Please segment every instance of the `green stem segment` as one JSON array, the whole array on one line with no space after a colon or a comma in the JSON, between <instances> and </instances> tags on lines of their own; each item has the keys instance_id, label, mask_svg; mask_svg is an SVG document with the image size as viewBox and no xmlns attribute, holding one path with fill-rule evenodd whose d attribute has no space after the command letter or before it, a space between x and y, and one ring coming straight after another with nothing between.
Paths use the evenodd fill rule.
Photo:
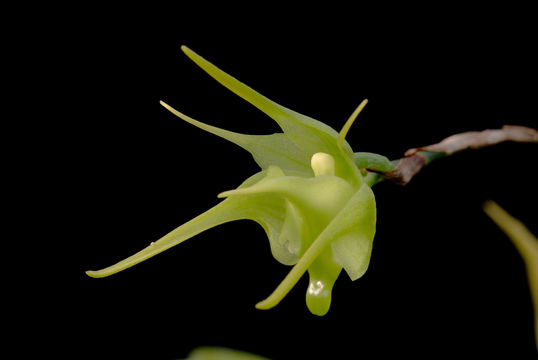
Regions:
<instances>
[{"instance_id":1,"label":"green stem segment","mask_svg":"<svg viewBox=\"0 0 538 360\"><path fill-rule=\"evenodd\" d=\"M374 170L377 172L388 172L393 170L397 166L386 157L382 155L374 153L364 152L356 152L353 157L356 165L359 169L363 169Z\"/></svg>"},{"instance_id":2,"label":"green stem segment","mask_svg":"<svg viewBox=\"0 0 538 360\"><path fill-rule=\"evenodd\" d=\"M354 161L357 167L368 172L365 177L365 181L370 187L386 179L389 179L401 185L405 185L409 180L425 166L435 160L448 154L444 152L430 151L420 151L400 159L391 161L386 157L375 153L361 152L354 153Z\"/></svg>"},{"instance_id":3,"label":"green stem segment","mask_svg":"<svg viewBox=\"0 0 538 360\"><path fill-rule=\"evenodd\" d=\"M443 152L427 151L421 151L417 152L417 154L423 157L426 165L435 160L446 155L447 154Z\"/></svg>"}]
</instances>

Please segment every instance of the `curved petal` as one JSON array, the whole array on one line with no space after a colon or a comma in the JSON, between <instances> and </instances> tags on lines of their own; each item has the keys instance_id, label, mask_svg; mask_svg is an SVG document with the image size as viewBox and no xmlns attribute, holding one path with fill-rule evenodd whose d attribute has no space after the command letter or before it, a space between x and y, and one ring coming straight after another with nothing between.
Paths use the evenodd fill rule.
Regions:
<instances>
[{"instance_id":1,"label":"curved petal","mask_svg":"<svg viewBox=\"0 0 538 360\"><path fill-rule=\"evenodd\" d=\"M331 244L335 261L344 268L352 280L360 278L366 271L369 264L376 227L376 206L374 194L369 186L365 185L357 192L352 203L348 204L346 212L339 220L342 230Z\"/></svg>"},{"instance_id":2,"label":"curved petal","mask_svg":"<svg viewBox=\"0 0 538 360\"><path fill-rule=\"evenodd\" d=\"M322 152L329 153L334 155L339 153L339 147L337 143L338 133L331 127L317 120L287 108L269 99L220 69L187 47L183 45L181 48L187 56L218 82L275 120L284 132L295 144L299 148L310 157L317 152ZM352 151L350 145L345 141L343 141L343 149L346 157L352 157ZM349 172L347 160L343 163L343 168Z\"/></svg>"},{"instance_id":3,"label":"curved petal","mask_svg":"<svg viewBox=\"0 0 538 360\"><path fill-rule=\"evenodd\" d=\"M283 198L270 194L257 194L253 195L228 198L207 211L177 228L163 237L137 253L109 267L95 271L86 271L90 277L103 277L111 275L135 265L192 237L205 230L227 222L242 219L248 219L256 221L264 228L270 241L271 250L275 258L282 263L288 265L294 264L297 260L297 256L289 251L288 246L280 242L280 234L284 222L285 204ZM268 177L284 175L279 169L274 167L267 171L256 174L245 181L240 187L249 186Z\"/></svg>"},{"instance_id":4,"label":"curved petal","mask_svg":"<svg viewBox=\"0 0 538 360\"><path fill-rule=\"evenodd\" d=\"M291 110L274 102L220 69L187 47L183 45L181 48L188 57L212 77L224 86L259 109L277 122L284 132L293 134L308 135L313 138L332 147L332 144L336 145L334 140L338 135L334 129L319 121ZM328 152L327 149L318 151Z\"/></svg>"},{"instance_id":5,"label":"curved petal","mask_svg":"<svg viewBox=\"0 0 538 360\"><path fill-rule=\"evenodd\" d=\"M303 150L297 147L285 134L281 133L266 135L251 135L238 133L226 130L200 122L182 113L162 101L161 105L178 117L194 126L232 142L250 152L257 164L263 169L265 169L272 165L278 166L282 169L298 172L306 176L312 176L312 171L310 167L310 159Z\"/></svg>"},{"instance_id":6,"label":"curved petal","mask_svg":"<svg viewBox=\"0 0 538 360\"><path fill-rule=\"evenodd\" d=\"M251 186L239 188L234 190L226 191L218 195L220 197L233 197L239 195L273 193L280 194L293 203L305 211L308 217L311 227L318 227L318 234L333 218L354 194L354 190L351 185L344 180L336 176L320 176L312 178L303 178L292 176L286 176L284 177L276 177L259 182ZM314 229L312 233L317 233Z\"/></svg>"},{"instance_id":7,"label":"curved petal","mask_svg":"<svg viewBox=\"0 0 538 360\"><path fill-rule=\"evenodd\" d=\"M353 151L345 139L346 128L340 140L342 147L338 145L339 134L329 126L319 121L282 106L267 98L220 69L185 46L181 46L184 53L200 67L221 84L259 109L277 122L287 137L308 159L317 152L325 152L335 156L336 164L336 175L349 180L357 189L362 185L362 177L353 162Z\"/></svg>"}]
</instances>

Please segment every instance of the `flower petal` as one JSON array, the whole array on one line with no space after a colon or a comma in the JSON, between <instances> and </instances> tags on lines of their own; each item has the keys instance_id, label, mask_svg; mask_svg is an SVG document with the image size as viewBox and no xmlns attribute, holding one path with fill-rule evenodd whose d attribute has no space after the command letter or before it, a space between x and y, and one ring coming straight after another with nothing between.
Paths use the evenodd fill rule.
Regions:
<instances>
[{"instance_id":1,"label":"flower petal","mask_svg":"<svg viewBox=\"0 0 538 360\"><path fill-rule=\"evenodd\" d=\"M277 122L284 132L294 134L304 135L306 134L320 143L324 143L331 148L336 145L334 141L338 135L334 129L319 121L291 110L272 101L223 71L187 47L183 45L181 48L187 56L217 81L227 88L259 109ZM328 149L318 151L328 152Z\"/></svg>"},{"instance_id":2,"label":"flower petal","mask_svg":"<svg viewBox=\"0 0 538 360\"><path fill-rule=\"evenodd\" d=\"M297 172L306 176L312 176L312 170L310 166L310 159L303 150L297 147L294 142L290 140L288 136L282 133L267 135L250 135L233 132L209 125L196 120L180 112L161 101L162 105L171 112L185 121L199 128L232 142L250 152L257 164L263 169L265 169L272 165L278 166L282 169Z\"/></svg>"},{"instance_id":3,"label":"flower petal","mask_svg":"<svg viewBox=\"0 0 538 360\"><path fill-rule=\"evenodd\" d=\"M88 275L94 277L103 277L111 275L137 264L190 238L205 230L227 222L242 219L248 219L256 221L264 228L270 241L271 250L275 258L280 262L287 265L294 264L297 260L296 254L289 252L287 244L282 244L279 240L284 221L285 203L281 197L270 194L256 194L252 195L228 198L207 211L179 227L139 252L113 265L98 271L87 271ZM273 167L268 171L260 172L246 180L240 187L246 187L273 176L283 176L282 170Z\"/></svg>"},{"instance_id":4,"label":"flower petal","mask_svg":"<svg viewBox=\"0 0 538 360\"><path fill-rule=\"evenodd\" d=\"M340 232L336 234L336 238L331 244L334 256L334 260L344 268L352 280L356 280L362 276L368 268L376 226L376 207L374 195L370 187L364 184L354 197L353 202L347 204L345 213L338 217L337 224L339 224Z\"/></svg>"},{"instance_id":5,"label":"flower petal","mask_svg":"<svg viewBox=\"0 0 538 360\"><path fill-rule=\"evenodd\" d=\"M328 153L335 157L336 165L336 175L348 180L358 189L362 183L362 177L353 162L353 151L347 142L342 138L342 148L337 144L338 133L329 126L319 121L282 106L267 98L220 69L185 46L181 47L185 54L212 77L224 86L262 111L277 122L289 140L309 159L314 154L318 152Z\"/></svg>"},{"instance_id":6,"label":"flower petal","mask_svg":"<svg viewBox=\"0 0 538 360\"><path fill-rule=\"evenodd\" d=\"M361 234L368 238L375 230L375 200L371 188L364 183L359 190L355 193L330 223L320 234L270 296L256 305L257 309L269 309L277 305L286 295L299 280L301 276L305 273L326 248L329 243L339 241L342 237L344 244L348 244L347 236L352 233ZM345 268L352 277L357 275L356 269L348 262L349 258L334 254L335 260ZM369 259L370 253L361 255ZM337 251L341 250L343 246L336 246ZM366 226L366 230L361 229Z\"/></svg>"},{"instance_id":7,"label":"flower petal","mask_svg":"<svg viewBox=\"0 0 538 360\"><path fill-rule=\"evenodd\" d=\"M331 222L333 218L354 194L354 190L352 186L344 180L336 176L321 176L310 178L304 178L292 176L283 176L271 178L248 187L244 187L224 192L218 195L220 197L233 197L238 195L253 194L275 193L281 195L304 211L308 218L312 233L316 233L315 227L318 233L327 225Z\"/></svg>"}]
</instances>

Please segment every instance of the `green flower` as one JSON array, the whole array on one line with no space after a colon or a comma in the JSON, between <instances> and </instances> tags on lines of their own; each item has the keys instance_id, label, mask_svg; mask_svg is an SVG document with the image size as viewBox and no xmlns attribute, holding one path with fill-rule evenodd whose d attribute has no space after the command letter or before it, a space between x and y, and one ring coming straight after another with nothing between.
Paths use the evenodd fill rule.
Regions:
<instances>
[{"instance_id":1,"label":"green flower","mask_svg":"<svg viewBox=\"0 0 538 360\"><path fill-rule=\"evenodd\" d=\"M262 111L277 122L283 132L267 135L249 135L232 132L199 122L161 102L163 106L185 121L204 130L233 142L251 153L261 170L246 180L236 189L218 194L224 200L209 210L179 227L139 252L116 264L98 271L87 271L88 276L104 277L128 268L188 239L205 230L230 221L241 219L252 219L261 225L267 234L273 256L281 263L295 266L270 296L255 306L260 309L268 309L278 304L307 270L311 278L305 299L309 310L316 315L325 315L330 307L332 288L343 267L353 281L362 276L368 267L375 231L376 215L375 198L359 167L370 155L375 162L380 159L379 155L360 153L354 154L345 137L354 120L366 104L366 100L362 102L338 133L330 127L316 120L286 108L270 100L221 70L183 45L182 50L199 66L224 86Z\"/></svg>"}]
</instances>

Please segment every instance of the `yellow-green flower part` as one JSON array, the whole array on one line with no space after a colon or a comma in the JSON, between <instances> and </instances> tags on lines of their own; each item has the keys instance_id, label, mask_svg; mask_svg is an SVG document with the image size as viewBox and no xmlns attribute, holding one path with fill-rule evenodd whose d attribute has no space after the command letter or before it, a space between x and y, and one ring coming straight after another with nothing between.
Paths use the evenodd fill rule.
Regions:
<instances>
[{"instance_id":1,"label":"yellow-green flower part","mask_svg":"<svg viewBox=\"0 0 538 360\"><path fill-rule=\"evenodd\" d=\"M104 277L125 269L180 243L207 229L233 220L248 219L258 222L266 231L273 256L284 265L294 265L291 271L271 295L255 306L260 309L269 309L278 304L307 270L311 278L306 293L306 303L311 312L320 316L326 314L330 307L332 287L343 268L353 281L362 276L368 267L375 232L376 216L375 198L371 189L357 165L357 156L345 140L346 134L354 120L366 104L366 100L362 102L338 133L330 127L316 120L286 108L270 100L221 70L183 45L184 53L210 75L230 90L255 106L277 122L283 132L267 135L252 135L235 133L199 122L161 102L163 106L188 123L235 143L251 153L261 170L246 180L236 189L218 194L224 200L209 210L179 227L139 252L116 264L101 270L86 272L93 277Z\"/></svg>"},{"instance_id":2,"label":"yellow-green flower part","mask_svg":"<svg viewBox=\"0 0 538 360\"><path fill-rule=\"evenodd\" d=\"M245 352L227 348L219 347L200 347L193 350L188 356L189 357L183 360L270 360L260 356Z\"/></svg>"},{"instance_id":3,"label":"yellow-green flower part","mask_svg":"<svg viewBox=\"0 0 538 360\"><path fill-rule=\"evenodd\" d=\"M495 202L488 199L483 205L483 209L488 216L499 226L512 241L520 254L525 264L534 310L535 340L535 344L538 351L538 240L521 221L513 217Z\"/></svg>"}]
</instances>

